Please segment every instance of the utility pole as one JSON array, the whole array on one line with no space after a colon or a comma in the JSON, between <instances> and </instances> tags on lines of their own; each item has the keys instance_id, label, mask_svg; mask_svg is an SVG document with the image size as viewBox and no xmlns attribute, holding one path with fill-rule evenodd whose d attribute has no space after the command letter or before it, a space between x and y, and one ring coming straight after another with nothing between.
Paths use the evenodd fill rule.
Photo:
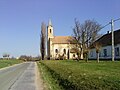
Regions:
<instances>
[{"instance_id":1,"label":"utility pole","mask_svg":"<svg viewBox=\"0 0 120 90\"><path fill-rule=\"evenodd\" d=\"M112 18L111 21L111 27L112 39L112 61L114 61L114 22Z\"/></svg>"},{"instance_id":2,"label":"utility pole","mask_svg":"<svg viewBox=\"0 0 120 90\"><path fill-rule=\"evenodd\" d=\"M119 18L115 20L111 19L111 22L110 22L101 28L102 29L110 24L111 24L111 28L112 38L112 49L111 47L112 51L111 50L112 54L112 61L114 61L114 22L118 21L119 19L120 21L120 18Z\"/></svg>"}]
</instances>

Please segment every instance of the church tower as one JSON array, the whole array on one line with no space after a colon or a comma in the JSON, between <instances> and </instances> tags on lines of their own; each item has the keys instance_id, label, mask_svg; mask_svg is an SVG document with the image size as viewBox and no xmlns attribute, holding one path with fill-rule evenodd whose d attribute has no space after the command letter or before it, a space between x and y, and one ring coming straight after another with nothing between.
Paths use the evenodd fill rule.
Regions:
<instances>
[{"instance_id":1,"label":"church tower","mask_svg":"<svg viewBox=\"0 0 120 90\"><path fill-rule=\"evenodd\" d=\"M53 28L51 20L50 19L48 23L47 32L48 40L51 38L53 38Z\"/></svg>"},{"instance_id":2,"label":"church tower","mask_svg":"<svg viewBox=\"0 0 120 90\"><path fill-rule=\"evenodd\" d=\"M54 38L53 32L53 28L51 20L49 20L47 28L47 51L48 59L50 59L51 53L50 54L51 50L52 42L51 43L51 38Z\"/></svg>"}]
</instances>

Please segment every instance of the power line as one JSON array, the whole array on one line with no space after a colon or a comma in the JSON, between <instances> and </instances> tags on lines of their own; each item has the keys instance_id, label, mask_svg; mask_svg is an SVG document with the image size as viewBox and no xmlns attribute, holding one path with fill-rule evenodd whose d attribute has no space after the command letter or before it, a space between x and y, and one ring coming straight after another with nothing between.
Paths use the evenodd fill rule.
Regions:
<instances>
[{"instance_id":1,"label":"power line","mask_svg":"<svg viewBox=\"0 0 120 90\"><path fill-rule=\"evenodd\" d=\"M102 27L101 26L100 30L104 28L110 24L112 23L110 22L108 23ZM112 21L115 22L119 20L120 20L120 18L116 19Z\"/></svg>"},{"instance_id":2,"label":"power line","mask_svg":"<svg viewBox=\"0 0 120 90\"><path fill-rule=\"evenodd\" d=\"M102 26L100 30L104 28L110 24L110 21L109 23L105 25L103 27Z\"/></svg>"},{"instance_id":3,"label":"power line","mask_svg":"<svg viewBox=\"0 0 120 90\"><path fill-rule=\"evenodd\" d=\"M120 18L119 18L115 20L112 21L114 22L120 20Z\"/></svg>"}]
</instances>

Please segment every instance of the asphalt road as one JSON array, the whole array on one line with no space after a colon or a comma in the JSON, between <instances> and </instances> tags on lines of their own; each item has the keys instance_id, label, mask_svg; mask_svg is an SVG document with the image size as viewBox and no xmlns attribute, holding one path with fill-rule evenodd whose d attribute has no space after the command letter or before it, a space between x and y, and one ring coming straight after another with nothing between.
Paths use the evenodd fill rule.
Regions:
<instances>
[{"instance_id":1,"label":"asphalt road","mask_svg":"<svg viewBox=\"0 0 120 90\"><path fill-rule=\"evenodd\" d=\"M18 64L20 65L15 65L11 67L3 69L0 70L0 90L43 90L43 88L39 86L42 86L38 80L38 76L40 75L37 75L37 66L35 62L25 62L27 63Z\"/></svg>"}]
</instances>

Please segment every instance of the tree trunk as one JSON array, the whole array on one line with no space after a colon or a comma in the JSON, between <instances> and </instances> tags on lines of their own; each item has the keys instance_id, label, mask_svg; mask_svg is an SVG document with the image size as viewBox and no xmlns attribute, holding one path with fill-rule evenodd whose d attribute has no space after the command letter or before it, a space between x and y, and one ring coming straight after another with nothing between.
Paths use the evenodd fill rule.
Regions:
<instances>
[{"instance_id":1,"label":"tree trunk","mask_svg":"<svg viewBox=\"0 0 120 90\"><path fill-rule=\"evenodd\" d=\"M97 53L97 61L99 64L99 53Z\"/></svg>"},{"instance_id":2,"label":"tree trunk","mask_svg":"<svg viewBox=\"0 0 120 90\"><path fill-rule=\"evenodd\" d=\"M88 62L88 53L86 53L86 62Z\"/></svg>"},{"instance_id":3,"label":"tree trunk","mask_svg":"<svg viewBox=\"0 0 120 90\"><path fill-rule=\"evenodd\" d=\"M87 63L88 61L88 54L86 52L84 55L84 59Z\"/></svg>"}]
</instances>

